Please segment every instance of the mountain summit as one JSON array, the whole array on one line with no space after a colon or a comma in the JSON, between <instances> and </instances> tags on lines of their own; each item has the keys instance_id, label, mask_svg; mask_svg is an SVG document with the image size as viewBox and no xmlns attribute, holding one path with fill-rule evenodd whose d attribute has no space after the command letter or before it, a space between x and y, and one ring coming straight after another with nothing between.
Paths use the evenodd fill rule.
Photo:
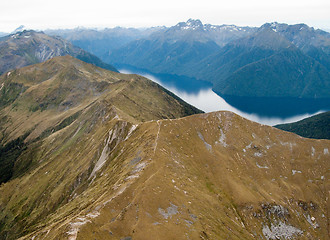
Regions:
<instances>
[{"instance_id":1,"label":"mountain summit","mask_svg":"<svg viewBox=\"0 0 330 240\"><path fill-rule=\"evenodd\" d=\"M199 20L194 20L190 19L186 22L181 22L174 26L157 31L147 37L133 41L111 52L104 59L115 64L128 64L139 68L146 69L156 73L167 73L183 75L182 72L207 57L219 51L222 46L235 39L246 36L250 33L255 31L254 28L233 27L225 25L221 26L205 25Z\"/></svg>"},{"instance_id":2,"label":"mountain summit","mask_svg":"<svg viewBox=\"0 0 330 240\"><path fill-rule=\"evenodd\" d=\"M42 32L38 32L31 30L24 30L24 31L15 33L4 37L0 38L0 49L1 53L0 58L0 74L10 70L37 63L43 62L56 56L71 55L86 62L91 63L103 68L114 71L118 71L114 67L101 61L99 58L79 48L74 46L69 42L59 37L50 37Z\"/></svg>"},{"instance_id":3,"label":"mountain summit","mask_svg":"<svg viewBox=\"0 0 330 240\"><path fill-rule=\"evenodd\" d=\"M174 26L174 28L177 28L183 30L202 30L204 25L202 23L199 19L195 20L194 19L190 19L186 22L181 22Z\"/></svg>"},{"instance_id":4,"label":"mountain summit","mask_svg":"<svg viewBox=\"0 0 330 240\"><path fill-rule=\"evenodd\" d=\"M15 29L12 33L16 33L21 32L25 30L28 30L24 25L20 25L19 27Z\"/></svg>"},{"instance_id":5,"label":"mountain summit","mask_svg":"<svg viewBox=\"0 0 330 240\"><path fill-rule=\"evenodd\" d=\"M259 28L251 28L228 25L217 26L203 23L199 20L190 19L186 22L181 22L172 27L155 32L146 38L133 41L110 53L105 59L114 64L126 64L155 73L173 74L191 77L213 83L213 90L222 96L242 97L309 98L329 98L330 88L330 34L321 30L316 30L304 24L291 25L279 23L267 23Z\"/></svg>"}]
</instances>

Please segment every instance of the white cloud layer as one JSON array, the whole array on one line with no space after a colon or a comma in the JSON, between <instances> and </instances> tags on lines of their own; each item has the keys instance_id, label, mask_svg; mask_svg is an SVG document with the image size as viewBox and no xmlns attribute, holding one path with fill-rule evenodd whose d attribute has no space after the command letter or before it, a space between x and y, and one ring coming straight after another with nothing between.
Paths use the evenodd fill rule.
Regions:
<instances>
[{"instance_id":1,"label":"white cloud layer","mask_svg":"<svg viewBox=\"0 0 330 240\"><path fill-rule=\"evenodd\" d=\"M298 23L305 23L316 28L330 29L330 1L326 0L279 0L275 1L263 0L229 0L224 1L220 0L169 0L165 1L145 0L109 0L59 0L55 1L39 0L0 0L0 31L5 32L10 32L20 25L24 25L30 28L36 29L59 28L72 28L80 26L91 27L113 27L117 26L132 27L144 27L164 25L169 26L173 25L181 21L185 21L190 18L199 19L203 22L217 25L224 24L230 24L254 26L259 26L266 22L283 22L291 24Z\"/></svg>"}]
</instances>

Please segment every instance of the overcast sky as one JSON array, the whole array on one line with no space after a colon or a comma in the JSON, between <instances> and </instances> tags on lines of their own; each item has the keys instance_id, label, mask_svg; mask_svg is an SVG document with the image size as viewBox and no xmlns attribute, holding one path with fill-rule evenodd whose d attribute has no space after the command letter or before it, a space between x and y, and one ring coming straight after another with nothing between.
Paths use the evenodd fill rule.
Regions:
<instances>
[{"instance_id":1,"label":"overcast sky","mask_svg":"<svg viewBox=\"0 0 330 240\"><path fill-rule=\"evenodd\" d=\"M241 26L259 26L266 22L271 22L275 21L292 24L299 23L305 23L315 28L330 29L330 0L275 0L271 1L265 0L228 0L224 1L220 0L168 0L164 1L148 0L77 0L0 0L0 32L11 32L20 25L24 25L29 28L40 30L50 28L72 28L80 26L89 27L113 27L117 26L130 27L171 26L179 22L185 21L190 18L199 19L204 23L208 23L216 25L227 24L233 24Z\"/></svg>"}]
</instances>

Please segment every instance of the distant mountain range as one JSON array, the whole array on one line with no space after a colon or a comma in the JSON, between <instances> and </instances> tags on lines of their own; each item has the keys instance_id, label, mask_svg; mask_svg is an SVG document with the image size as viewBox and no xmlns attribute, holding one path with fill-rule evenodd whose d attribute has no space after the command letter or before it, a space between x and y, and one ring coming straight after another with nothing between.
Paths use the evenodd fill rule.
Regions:
<instances>
[{"instance_id":1,"label":"distant mountain range","mask_svg":"<svg viewBox=\"0 0 330 240\"><path fill-rule=\"evenodd\" d=\"M191 71L196 70L193 74L199 78L203 78L211 81L214 85L214 90L223 95L231 95L252 97L294 97L317 98L330 96L330 75L327 57L318 57L312 58L313 54L307 49L316 49L320 54L317 56L329 56L330 34L313 30L304 25L305 28L300 27L301 31L305 29L310 36L307 38L315 38L319 40L311 43L300 39L300 35L293 32L295 31L285 32L285 34L295 36L296 43L294 43L274 27L280 28L283 25L272 24L266 24L256 32L247 37L231 42L214 55L210 56L191 68Z\"/></svg>"},{"instance_id":2,"label":"distant mountain range","mask_svg":"<svg viewBox=\"0 0 330 240\"><path fill-rule=\"evenodd\" d=\"M103 62L97 57L78 47L72 45L70 42L59 37L52 37L47 35L42 32L38 32L31 30L25 30L23 31L8 35L4 37L0 38L0 74L18 68L37 63L43 62L56 56L70 55L84 61L109 70L118 71L114 67Z\"/></svg>"},{"instance_id":3,"label":"distant mountain range","mask_svg":"<svg viewBox=\"0 0 330 240\"><path fill-rule=\"evenodd\" d=\"M249 121L231 112L203 113L152 81L134 74L122 74L97 67L67 55L53 58L43 62L14 70L0 75L0 239L12 240L101 239L108 240L227 239L237 240L274 239L328 239L328 197L329 140L306 139L278 129Z\"/></svg>"},{"instance_id":4,"label":"distant mountain range","mask_svg":"<svg viewBox=\"0 0 330 240\"><path fill-rule=\"evenodd\" d=\"M132 35L116 47L105 47L106 45L113 46L111 38L102 43L103 51L96 54L106 62L119 66L125 64L157 73L175 74L212 82L214 91L221 95L247 97L284 97L307 98L329 98L330 94L330 33L312 28L304 24L291 25L276 23L267 23L259 28L241 27L230 25L217 26L203 23L198 20L190 19L186 22L182 22L172 27L163 27L150 30L143 30L149 34ZM63 36L68 39L78 39L85 44L80 45L86 49L92 48L93 37L87 30L80 33L71 32L66 35L58 31ZM120 31L123 36L134 30L112 29L112 33Z\"/></svg>"},{"instance_id":5,"label":"distant mountain range","mask_svg":"<svg viewBox=\"0 0 330 240\"><path fill-rule=\"evenodd\" d=\"M190 65L213 53L232 40L245 36L255 31L257 28L243 27L237 27L233 25L223 25L219 26L207 24L203 25L200 20L194 20L190 19L186 22L182 22L172 27L162 27L142 29L127 29L121 28L107 29L100 31L84 29L66 30L55 30L46 32L49 34L58 35L95 54L107 62L123 63L150 70L154 72L173 73L183 65L192 66Z\"/></svg>"},{"instance_id":6,"label":"distant mountain range","mask_svg":"<svg viewBox=\"0 0 330 240\"><path fill-rule=\"evenodd\" d=\"M69 41L76 46L80 47L85 50L102 58L106 58L115 49L117 49L132 41L143 38L147 37L151 34L164 28L165 27L155 27L142 29L128 28L117 27L112 29L107 28L103 30L99 30L82 28L68 29L50 30L46 30L45 33L49 35L53 35L60 36L64 38Z\"/></svg>"}]
</instances>

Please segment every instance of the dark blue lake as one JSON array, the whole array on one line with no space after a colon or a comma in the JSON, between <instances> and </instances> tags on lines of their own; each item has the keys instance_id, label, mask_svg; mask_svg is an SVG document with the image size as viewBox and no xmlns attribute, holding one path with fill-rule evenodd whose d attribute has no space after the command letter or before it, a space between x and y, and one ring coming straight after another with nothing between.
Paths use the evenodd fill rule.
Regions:
<instances>
[{"instance_id":1,"label":"dark blue lake","mask_svg":"<svg viewBox=\"0 0 330 240\"><path fill-rule=\"evenodd\" d=\"M330 110L330 98L326 99L310 99L288 98L262 98L244 97L222 96L217 95L212 89L212 85L208 82L197 80L193 78L167 74L157 74L125 65L117 66L121 73L132 73L141 75L156 82L172 92L188 103L206 112L209 112L221 110L226 110L234 112L248 119L267 125L273 125L297 121L316 114L322 112Z\"/></svg>"}]
</instances>

